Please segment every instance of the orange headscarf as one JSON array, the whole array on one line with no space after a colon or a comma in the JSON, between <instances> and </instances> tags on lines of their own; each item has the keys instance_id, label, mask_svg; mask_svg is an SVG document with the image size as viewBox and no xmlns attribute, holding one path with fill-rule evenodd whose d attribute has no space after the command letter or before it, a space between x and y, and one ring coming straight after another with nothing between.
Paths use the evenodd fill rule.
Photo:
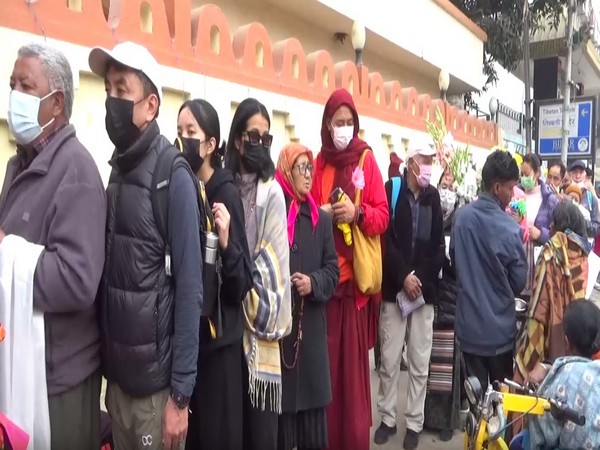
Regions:
<instances>
[{"instance_id":1,"label":"orange headscarf","mask_svg":"<svg viewBox=\"0 0 600 450\"><path fill-rule=\"evenodd\" d=\"M297 143L290 143L281 150L278 161L275 176L276 181L280 184L285 194L292 199L288 214L287 223L289 244L292 246L294 241L295 227L296 219L300 210L300 203L306 201L309 203L311 214L311 220L314 234L318 220L319 213L318 208L310 192L304 197L299 194L293 182L292 171L297 158L302 155L306 154L309 160L310 164L313 164L313 156L311 151L306 147Z\"/></svg>"}]
</instances>

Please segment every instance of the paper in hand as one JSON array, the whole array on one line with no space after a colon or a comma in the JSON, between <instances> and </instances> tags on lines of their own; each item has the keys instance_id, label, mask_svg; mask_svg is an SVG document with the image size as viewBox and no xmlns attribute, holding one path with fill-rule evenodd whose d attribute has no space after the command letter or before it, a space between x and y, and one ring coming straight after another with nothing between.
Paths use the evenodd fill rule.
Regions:
<instances>
[{"instance_id":1,"label":"paper in hand","mask_svg":"<svg viewBox=\"0 0 600 450\"><path fill-rule=\"evenodd\" d=\"M407 317L426 303L422 294L413 300L406 294L404 290L402 290L397 294L396 299L397 303L400 309L401 314L403 318Z\"/></svg>"}]
</instances>

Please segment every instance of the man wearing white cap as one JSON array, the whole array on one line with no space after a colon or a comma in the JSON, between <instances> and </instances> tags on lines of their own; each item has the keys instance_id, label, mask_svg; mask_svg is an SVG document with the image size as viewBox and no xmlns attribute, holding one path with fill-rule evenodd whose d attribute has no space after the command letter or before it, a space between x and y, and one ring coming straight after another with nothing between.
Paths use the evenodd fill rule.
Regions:
<instances>
[{"instance_id":1,"label":"man wearing white cap","mask_svg":"<svg viewBox=\"0 0 600 450\"><path fill-rule=\"evenodd\" d=\"M443 234L443 217L438 190L430 185L434 149L427 145L409 151L403 176L391 179L386 184L391 219L385 237L382 292L383 298L379 328L381 344L381 361L378 409L383 421L375 434L374 442L382 446L396 430L396 411L400 365L405 337L408 332L407 351L409 378L407 404L405 415L407 430L403 445L406 450L417 449L419 435L423 427L427 380L432 343L434 312L433 305L437 303L439 276L445 256L445 242Z\"/></svg>"},{"instance_id":2,"label":"man wearing white cap","mask_svg":"<svg viewBox=\"0 0 600 450\"><path fill-rule=\"evenodd\" d=\"M174 449L183 447L188 423L188 405L195 383L199 335L199 323L202 294L202 267L197 188L187 163L181 164L179 159L170 168L170 178L159 184L153 177L163 156L177 151L160 132L156 119L162 97L159 65L145 47L125 41L111 51L95 47L90 53L89 64L94 73L104 78L106 90L106 129L115 149L111 161L112 170L107 191L108 208L105 269L99 295L102 361L103 372L108 381L107 408L111 416L115 449ZM154 207L157 188L168 189L167 238L165 242Z\"/></svg>"}]
</instances>

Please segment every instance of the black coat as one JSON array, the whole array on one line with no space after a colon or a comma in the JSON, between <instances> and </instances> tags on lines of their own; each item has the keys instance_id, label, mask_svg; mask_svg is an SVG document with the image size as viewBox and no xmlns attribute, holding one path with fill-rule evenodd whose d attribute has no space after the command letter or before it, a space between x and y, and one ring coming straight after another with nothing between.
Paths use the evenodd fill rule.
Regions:
<instances>
[{"instance_id":1,"label":"black coat","mask_svg":"<svg viewBox=\"0 0 600 450\"><path fill-rule=\"evenodd\" d=\"M290 335L283 339L281 344L283 356L282 366L283 412L288 413L323 407L330 403L332 397L331 390L327 338L326 303L333 294L339 280L339 266L334 244L332 222L329 215L319 209L319 219L313 235L309 204L302 203L295 227L295 239L290 251L290 275L297 272L311 276L313 293L304 299L302 322L302 335L296 367L292 369L285 367L293 365L295 352L294 346L298 335L298 319L302 301L296 291L292 287L293 327ZM288 210L290 201L286 199Z\"/></svg>"},{"instance_id":2,"label":"black coat","mask_svg":"<svg viewBox=\"0 0 600 450\"><path fill-rule=\"evenodd\" d=\"M442 270L442 276L439 282L438 299L437 312L435 320L435 325L445 327L454 325L454 321L456 308L457 284L455 270L449 259L445 257ZM444 222L444 236L450 236L453 221L458 205L456 205L454 210Z\"/></svg>"},{"instance_id":3,"label":"black coat","mask_svg":"<svg viewBox=\"0 0 600 450\"><path fill-rule=\"evenodd\" d=\"M439 194L436 188L429 186L419 194L419 222L414 249L412 245L413 223L406 170L402 179L402 186L396 206L395 219L390 221L385 236L382 295L384 301L396 302L396 294L402 290L405 278L413 271L422 283L422 291L426 304L437 304L438 297L439 273L442 267L445 256L445 244L443 230L443 215L441 207ZM390 208L392 204L391 194L392 184L389 180L385 185L386 192Z\"/></svg>"},{"instance_id":4,"label":"black coat","mask_svg":"<svg viewBox=\"0 0 600 450\"><path fill-rule=\"evenodd\" d=\"M200 352L205 353L232 344L241 346L244 327L242 307L242 302L252 285L252 271L245 229L244 211L239 191L235 185L231 172L225 169L217 168L205 186L208 203L212 207L215 202L224 204L230 215L229 240L228 248L221 253L222 265L222 276L220 296L221 300L222 326L223 335L215 340L210 337L210 331L206 319L202 318L200 342Z\"/></svg>"}]
</instances>

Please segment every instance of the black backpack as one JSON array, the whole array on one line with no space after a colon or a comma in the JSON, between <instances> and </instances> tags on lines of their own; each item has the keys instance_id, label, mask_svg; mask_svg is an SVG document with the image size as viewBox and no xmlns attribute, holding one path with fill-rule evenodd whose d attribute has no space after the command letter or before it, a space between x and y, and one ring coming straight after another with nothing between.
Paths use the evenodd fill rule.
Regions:
<instances>
[{"instance_id":1,"label":"black backpack","mask_svg":"<svg viewBox=\"0 0 600 450\"><path fill-rule=\"evenodd\" d=\"M197 196L199 215L201 249L203 259L206 246L206 232L215 231L214 218L203 187L196 177L182 153L175 146L169 146L158 154L153 174L151 196L154 217L157 227L165 246L165 267L168 276L172 276L171 261L170 238L168 226L169 189L172 173L179 168L185 168L197 188ZM220 257L215 270L209 270L204 264L203 277L205 289L203 299L202 316L207 317L211 328L211 337L220 337L222 329L221 324L220 291L221 282L220 271ZM216 276L218 283L214 282ZM212 288L216 285L217 289Z\"/></svg>"}]
</instances>

